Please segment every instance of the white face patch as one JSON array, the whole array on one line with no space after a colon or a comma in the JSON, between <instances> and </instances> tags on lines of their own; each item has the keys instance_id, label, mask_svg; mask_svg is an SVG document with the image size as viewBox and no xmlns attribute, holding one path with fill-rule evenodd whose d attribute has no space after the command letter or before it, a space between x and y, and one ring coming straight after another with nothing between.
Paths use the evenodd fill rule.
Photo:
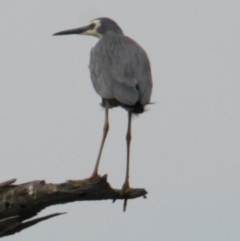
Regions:
<instances>
[{"instance_id":1,"label":"white face patch","mask_svg":"<svg viewBox=\"0 0 240 241\"><path fill-rule=\"evenodd\" d=\"M88 25L85 26L88 26L92 24L93 24L95 25L93 29L85 31L83 34L84 35L91 35L99 38L100 40L102 37L103 36L99 33L98 32L97 30L101 24L100 21L101 20L95 20L91 21Z\"/></svg>"}]
</instances>

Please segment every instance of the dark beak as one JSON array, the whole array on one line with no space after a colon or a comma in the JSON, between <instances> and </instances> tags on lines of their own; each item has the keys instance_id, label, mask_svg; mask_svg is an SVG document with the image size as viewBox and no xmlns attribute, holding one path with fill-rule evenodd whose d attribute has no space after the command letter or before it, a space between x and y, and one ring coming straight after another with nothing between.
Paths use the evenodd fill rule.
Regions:
<instances>
[{"instance_id":1,"label":"dark beak","mask_svg":"<svg viewBox=\"0 0 240 241\"><path fill-rule=\"evenodd\" d=\"M89 26L85 26L83 27L77 28L63 31L55 33L56 34L52 34L55 36L58 35L64 35L77 34L81 34L88 30L89 28Z\"/></svg>"}]
</instances>

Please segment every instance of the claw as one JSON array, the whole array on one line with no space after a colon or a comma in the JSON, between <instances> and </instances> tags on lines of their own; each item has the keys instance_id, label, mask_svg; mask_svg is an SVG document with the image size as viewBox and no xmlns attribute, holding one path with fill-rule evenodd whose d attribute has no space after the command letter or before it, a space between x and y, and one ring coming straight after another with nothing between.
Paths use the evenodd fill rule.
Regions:
<instances>
[{"instance_id":1,"label":"claw","mask_svg":"<svg viewBox=\"0 0 240 241\"><path fill-rule=\"evenodd\" d=\"M125 212L127 207L127 200L129 199L124 199L123 210L123 212Z\"/></svg>"},{"instance_id":2,"label":"claw","mask_svg":"<svg viewBox=\"0 0 240 241\"><path fill-rule=\"evenodd\" d=\"M127 191L130 187L128 180L126 180L123 185L122 187L122 191L123 197ZM127 207L127 198L124 199L123 208L123 212L125 212Z\"/></svg>"}]
</instances>

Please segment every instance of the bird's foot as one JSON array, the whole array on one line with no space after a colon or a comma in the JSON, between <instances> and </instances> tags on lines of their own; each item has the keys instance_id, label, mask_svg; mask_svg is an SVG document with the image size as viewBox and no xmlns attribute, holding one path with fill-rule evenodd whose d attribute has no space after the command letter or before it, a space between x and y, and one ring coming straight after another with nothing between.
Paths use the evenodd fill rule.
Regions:
<instances>
[{"instance_id":1,"label":"bird's foot","mask_svg":"<svg viewBox=\"0 0 240 241\"><path fill-rule=\"evenodd\" d=\"M68 184L69 183L75 184L74 183L76 184L80 182L82 180L73 179L67 180Z\"/></svg>"},{"instance_id":2,"label":"bird's foot","mask_svg":"<svg viewBox=\"0 0 240 241\"><path fill-rule=\"evenodd\" d=\"M129 184L128 180L126 180L123 185L122 188L122 195L126 195L125 194L130 187ZM127 200L129 199L125 198L124 200L123 207L123 212L125 212L127 207Z\"/></svg>"},{"instance_id":3,"label":"bird's foot","mask_svg":"<svg viewBox=\"0 0 240 241\"><path fill-rule=\"evenodd\" d=\"M100 178L101 177L98 173L94 171L93 173L89 178L90 180L94 180Z\"/></svg>"},{"instance_id":4,"label":"bird's foot","mask_svg":"<svg viewBox=\"0 0 240 241\"><path fill-rule=\"evenodd\" d=\"M96 172L95 172L88 178L86 178L82 180L70 179L72 180L67 180L68 184L69 183L75 184L74 183L76 184L84 180L95 180L101 178L101 176Z\"/></svg>"}]
</instances>

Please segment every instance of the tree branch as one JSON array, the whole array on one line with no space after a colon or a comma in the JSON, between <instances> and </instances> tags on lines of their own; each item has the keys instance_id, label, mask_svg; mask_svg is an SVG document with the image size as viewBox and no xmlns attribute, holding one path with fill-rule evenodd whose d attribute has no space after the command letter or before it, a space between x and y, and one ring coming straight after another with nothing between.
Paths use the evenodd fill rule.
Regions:
<instances>
[{"instance_id":1,"label":"tree branch","mask_svg":"<svg viewBox=\"0 0 240 241\"><path fill-rule=\"evenodd\" d=\"M0 184L0 237L10 235L20 231L47 219L63 214L64 213L57 213L25 222L24 221L37 215L42 210L51 205L62 204L77 201L104 200L110 199L114 201L118 199L132 199L140 197L144 197L145 199L147 193L145 189L130 189L124 193L120 190L111 188L111 187L107 181L107 175L105 175L96 179L86 179L74 181L68 181L64 183L58 184L45 183L45 181L34 181L27 183L16 185L14 185L16 179L9 180Z\"/></svg>"}]
</instances>

